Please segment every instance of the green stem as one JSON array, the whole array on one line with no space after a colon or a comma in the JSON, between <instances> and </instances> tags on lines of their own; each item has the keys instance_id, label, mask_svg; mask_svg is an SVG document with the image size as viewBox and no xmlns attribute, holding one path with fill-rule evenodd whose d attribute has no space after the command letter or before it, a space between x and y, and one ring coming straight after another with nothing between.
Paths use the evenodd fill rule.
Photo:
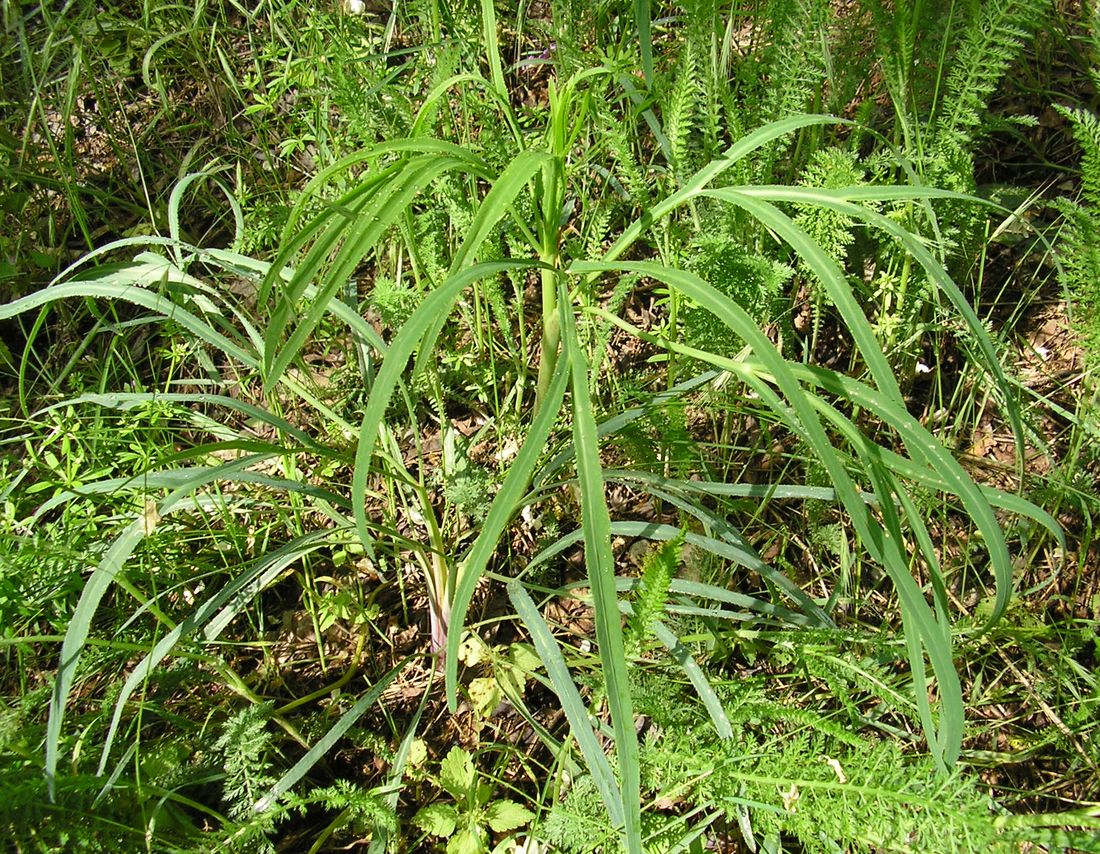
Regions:
<instances>
[{"instance_id":1,"label":"green stem","mask_svg":"<svg viewBox=\"0 0 1100 854\"><path fill-rule=\"evenodd\" d=\"M555 268L541 270L542 302L542 334L539 370L536 391L535 412L536 416L541 407L549 387L556 365L560 343L560 324L557 308L557 258L546 259Z\"/></svg>"},{"instance_id":2,"label":"green stem","mask_svg":"<svg viewBox=\"0 0 1100 854\"><path fill-rule=\"evenodd\" d=\"M231 690L256 705L260 705L264 702L262 698L250 689L246 682L228 665L216 659L210 659L209 664L222 678ZM271 717L284 731L302 747L308 749L310 745L308 740L304 738L296 728L276 712Z\"/></svg>"},{"instance_id":3,"label":"green stem","mask_svg":"<svg viewBox=\"0 0 1100 854\"><path fill-rule=\"evenodd\" d=\"M451 605L451 597L458 581L457 576L451 579L451 570L445 557L447 553L440 526L427 491L421 483L414 487L420 502L420 511L424 518L429 540L428 570L429 590L429 610L431 641L431 649L433 653L440 652L445 648L450 619Z\"/></svg>"},{"instance_id":4,"label":"green stem","mask_svg":"<svg viewBox=\"0 0 1100 854\"><path fill-rule=\"evenodd\" d=\"M360 633L350 665L340 678L331 684L290 702L282 706L273 713L277 715L282 715L294 709L323 697L341 688L349 682L358 670L366 637L365 633Z\"/></svg>"}]
</instances>

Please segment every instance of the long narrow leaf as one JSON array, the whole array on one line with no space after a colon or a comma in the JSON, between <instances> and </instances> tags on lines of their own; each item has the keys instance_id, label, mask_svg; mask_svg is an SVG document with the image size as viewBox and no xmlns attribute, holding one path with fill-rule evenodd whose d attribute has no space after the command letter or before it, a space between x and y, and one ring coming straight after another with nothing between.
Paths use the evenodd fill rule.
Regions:
<instances>
[{"instance_id":1,"label":"long narrow leaf","mask_svg":"<svg viewBox=\"0 0 1100 854\"><path fill-rule=\"evenodd\" d=\"M980 532L989 554L996 582L996 593L991 622L1000 619L1012 594L1012 564L1002 530L986 497L962 467L930 433L904 408L891 405L862 383L838 373L810 366L796 366L795 372L828 390L843 395L857 405L872 412L898 431L911 455L917 461L922 461L946 482L948 491L958 496Z\"/></svg>"},{"instance_id":2,"label":"long narrow leaf","mask_svg":"<svg viewBox=\"0 0 1100 854\"><path fill-rule=\"evenodd\" d=\"M503 75L500 57L494 0L481 0L482 24L482 29L487 58L494 87L497 93L503 98L508 98L508 90Z\"/></svg>"},{"instance_id":3,"label":"long narrow leaf","mask_svg":"<svg viewBox=\"0 0 1100 854\"><path fill-rule=\"evenodd\" d=\"M835 210L878 227L898 240L922 266L928 275L946 296L963 319L980 350L985 368L990 374L1001 393L1015 436L1019 461L1023 460L1023 424L1019 401L1012 389L988 332L967 299L947 272L916 236L896 221L866 207L853 204L849 200L869 200L902 199L915 197L946 198L975 202L985 201L969 196L919 188L898 188L876 187L829 190L798 188L744 187L736 190L744 196L757 196L775 201L784 200L815 204ZM889 191L899 190L896 195Z\"/></svg>"},{"instance_id":4,"label":"long narrow leaf","mask_svg":"<svg viewBox=\"0 0 1100 854\"><path fill-rule=\"evenodd\" d=\"M102 749L97 774L103 775L126 702L139 685L151 675L156 667L183 638L196 631L222 607L230 608L229 620L236 615L262 590L302 556L325 545L331 535L327 530L305 536L277 550L245 572L239 574L216 594L207 600L159 641L131 672L124 683L115 702L112 717Z\"/></svg>"},{"instance_id":5,"label":"long narrow leaf","mask_svg":"<svg viewBox=\"0 0 1100 854\"><path fill-rule=\"evenodd\" d=\"M842 456L832 444L824 430L816 410L822 401L804 389L795 375L794 366L781 356L770 341L741 307L696 276L649 262L577 262L572 267L579 273L613 270L641 273L668 283L714 314L749 345L784 396L791 415L797 417L801 435L826 469L840 500L870 556L884 566L898 584L907 614L918 617L918 629L908 619L905 626L907 644L923 644L938 673L947 681L958 677L947 673L945 666L953 667L950 654L937 640L938 629L932 629L924 620L925 613L935 622L922 596L918 605L905 578L912 582L906 559L900 548L900 530L885 530L862 499L848 472ZM949 702L942 711L954 719L943 724L948 737L941 740L941 734L935 730L930 716L924 721L926 738L938 761L948 766L958 754L961 737L961 722L957 720L960 708ZM877 464L867 470L878 497L879 509L884 515L893 511L892 481L882 476L884 468ZM717 366L736 368L729 360L715 358ZM785 409L777 413L787 418Z\"/></svg>"},{"instance_id":6,"label":"long narrow leaf","mask_svg":"<svg viewBox=\"0 0 1100 854\"><path fill-rule=\"evenodd\" d=\"M855 344L878 388L884 395L900 403L902 396L893 372L873 331L863 307L855 297L837 263L789 217L773 205L727 188L705 191L705 195L734 204L744 209L788 243L817 276L853 337Z\"/></svg>"},{"instance_id":7,"label":"long narrow leaf","mask_svg":"<svg viewBox=\"0 0 1100 854\"><path fill-rule=\"evenodd\" d=\"M329 752L336 743L369 708L378 702L385 690L405 668L412 659L407 658L386 673L356 702L302 758L277 781L267 793L253 804L253 811L259 813L267 811L284 794L309 772L315 764Z\"/></svg>"},{"instance_id":8,"label":"long narrow leaf","mask_svg":"<svg viewBox=\"0 0 1100 854\"><path fill-rule=\"evenodd\" d=\"M268 388L273 387L304 345L306 340L329 309L328 304L387 229L393 225L418 193L428 184L444 172L462 167L463 161L457 158L439 158L432 155L421 155L396 172L391 180L379 186L376 192L366 199L350 224L334 231L330 239L312 248L305 264L297 271L277 312L278 319L289 318L299 287L297 281L310 282L337 240L343 238L343 243L311 304L284 344L280 341L285 323L273 321L265 341L265 383Z\"/></svg>"},{"instance_id":9,"label":"long narrow leaf","mask_svg":"<svg viewBox=\"0 0 1100 854\"><path fill-rule=\"evenodd\" d=\"M452 261L449 272L453 275L472 262L493 228L511 209L516 198L537 172L553 164L553 158L543 152L525 151L516 156L495 181L478 208L463 240ZM426 332L425 339L434 341L446 320L447 314L439 314ZM419 374L432 356L432 347L422 347L418 355L414 373Z\"/></svg>"},{"instance_id":10,"label":"long narrow leaf","mask_svg":"<svg viewBox=\"0 0 1100 854\"><path fill-rule=\"evenodd\" d=\"M586 707L571 677L558 645L535 605L520 582L514 581L507 585L507 593L519 617L530 633L536 651L549 676L575 738L614 826L625 827L622 797L617 782L590 722Z\"/></svg>"},{"instance_id":11,"label":"long narrow leaf","mask_svg":"<svg viewBox=\"0 0 1100 854\"><path fill-rule=\"evenodd\" d=\"M683 670L692 684L708 712L720 739L729 739L733 737L732 726L707 676L692 656L690 652L670 630L662 622L658 621L651 628L661 643L665 645L672 657Z\"/></svg>"},{"instance_id":12,"label":"long narrow leaf","mask_svg":"<svg viewBox=\"0 0 1100 854\"><path fill-rule=\"evenodd\" d=\"M0 305L0 320L64 299L75 297L83 298L96 297L133 303L152 310L182 327L227 355L250 367L258 367L258 361L255 356L212 328L208 323L170 300L140 286L145 280L143 275L147 267L140 264L123 264L106 271L100 276L92 276L79 280L52 285L7 304Z\"/></svg>"},{"instance_id":13,"label":"long narrow leaf","mask_svg":"<svg viewBox=\"0 0 1100 854\"><path fill-rule=\"evenodd\" d=\"M569 375L565 363L559 362L543 405L534 419L527 437L512 463L504 482L491 504L478 536L466 557L462 560L451 608L451 622L449 627L445 660L445 682L449 708L454 712L457 705L457 668L459 645L465 622L466 612L476 586L508 523L519 509L521 500L561 408Z\"/></svg>"},{"instance_id":14,"label":"long narrow leaf","mask_svg":"<svg viewBox=\"0 0 1100 854\"><path fill-rule=\"evenodd\" d=\"M154 529L159 519L176 510L199 508L211 505L210 499L195 498L191 495L192 489L188 486L174 491L151 512L147 510L139 514L116 538L85 584L66 631L52 691L47 724L45 770L49 795L52 802L55 793L57 767L60 754L60 739L68 698L94 616L103 597L136 548Z\"/></svg>"},{"instance_id":15,"label":"long narrow leaf","mask_svg":"<svg viewBox=\"0 0 1100 854\"><path fill-rule=\"evenodd\" d=\"M611 549L611 524L604 491L597 430L588 388L588 365L577 336L572 307L563 286L559 294L559 309L562 319L564 357L570 362L573 411L573 430L580 497L584 548L588 579L592 590L597 638L614 731L619 768L627 850L632 854L641 854L640 779L640 761L630 693L623 636L615 584L614 560Z\"/></svg>"},{"instance_id":16,"label":"long narrow leaf","mask_svg":"<svg viewBox=\"0 0 1100 854\"><path fill-rule=\"evenodd\" d=\"M624 230L620 236L604 255L602 260L607 263L618 259L645 230L696 195L721 174L749 154L775 139L809 126L827 124L849 124L844 120L828 116L803 114L794 116L771 123L748 134L729 147L723 155L702 168L687 180L682 188L655 205Z\"/></svg>"},{"instance_id":17,"label":"long narrow leaf","mask_svg":"<svg viewBox=\"0 0 1100 854\"><path fill-rule=\"evenodd\" d=\"M708 384L721 375L718 371L707 371L656 394L644 403L625 410L600 422L597 428L598 436L602 439L615 434L630 424L670 402L677 400L688 392ZM536 485L546 482L551 475L560 470L575 457L575 449L573 445L568 445L560 451L542 468L534 481Z\"/></svg>"},{"instance_id":18,"label":"long narrow leaf","mask_svg":"<svg viewBox=\"0 0 1100 854\"><path fill-rule=\"evenodd\" d=\"M641 57L641 62L644 79L648 88L653 88L654 76L653 49L651 27L651 13L649 0L634 0L634 14Z\"/></svg>"},{"instance_id":19,"label":"long narrow leaf","mask_svg":"<svg viewBox=\"0 0 1100 854\"><path fill-rule=\"evenodd\" d=\"M748 551L734 544L687 531L684 539L687 544L757 572L785 591L794 585L777 570L764 564L753 551ZM810 615L802 614L740 594L719 595L703 594L710 598L730 602L757 612L777 617L783 621L816 626L830 625L831 621L810 598L799 590L797 600ZM680 528L666 524L636 521L616 521L611 523L610 532L613 537L643 538L668 542L681 534ZM563 536L534 556L526 566L529 572L584 539L584 530L577 530ZM710 588L718 594L720 588Z\"/></svg>"}]
</instances>

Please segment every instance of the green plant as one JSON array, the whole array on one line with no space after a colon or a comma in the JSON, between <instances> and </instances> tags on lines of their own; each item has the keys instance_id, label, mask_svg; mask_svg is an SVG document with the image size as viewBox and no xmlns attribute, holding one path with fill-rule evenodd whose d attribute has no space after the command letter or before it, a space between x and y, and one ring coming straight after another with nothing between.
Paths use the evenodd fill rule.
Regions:
<instances>
[{"instance_id":1,"label":"green plant","mask_svg":"<svg viewBox=\"0 0 1100 854\"><path fill-rule=\"evenodd\" d=\"M214 746L214 750L221 756L225 773L225 780L223 784L223 798L228 805L230 817L243 818L250 814L252 805L277 780L269 771L271 744L271 733L265 729L272 709L263 705L244 708L223 725L222 732Z\"/></svg>"},{"instance_id":2,"label":"green plant","mask_svg":"<svg viewBox=\"0 0 1100 854\"><path fill-rule=\"evenodd\" d=\"M438 783L454 800L454 804L436 803L421 808L414 817L414 821L427 835L447 839L446 854L481 854L490 850L490 833L508 834L529 823L534 816L529 810L512 800L495 796L494 786L488 781L480 779L471 755L460 747L453 747L440 763ZM493 850L504 850L511 836L506 836Z\"/></svg>"},{"instance_id":3,"label":"green plant","mask_svg":"<svg viewBox=\"0 0 1100 854\"><path fill-rule=\"evenodd\" d=\"M652 631L654 623L662 617L672 579L677 573L686 532L682 532L679 536L662 544L644 559L635 600L632 604L632 611L624 633L624 643L628 657L635 657L639 654L642 643Z\"/></svg>"},{"instance_id":4,"label":"green plant","mask_svg":"<svg viewBox=\"0 0 1100 854\"><path fill-rule=\"evenodd\" d=\"M997 581L992 616L1000 615L1009 599L1011 566L992 503L1043 519L1041 512L1016 498L978 486L906 411L868 322L829 256L769 202L770 198L815 202L888 227L886 219L846 201L846 195L867 192L705 187L721 171L783 133L827 120L801 116L768 126L731 146L725 158L703 168L685 186L625 229L599 262L560 258L560 211L567 177L564 155L584 126L580 84L593 75L584 75L553 96L548 151L525 150L493 181L452 261L450 278L426 296L387 347L336 296L345 280L418 192L446 169L486 174L478 157L447 143L421 140L389 142L337 166L341 170L366 159L379 165L335 207L302 226L292 214L291 236L279 260L267 270L258 298L261 306L276 297L260 355L254 350L261 337L240 305L227 306L248 333L218 327L209 306L220 295L185 271L186 258L205 258L238 271L263 272L265 267L222 251L192 249L176 239L170 243L178 264L142 255L135 264L61 283L0 309L3 318L74 293L125 300L162 314L232 359L263 373L268 390L285 387L302 400L313 401L287 370L325 314L332 313L383 354L360 425L350 504L363 544L373 544L377 525L368 516L368 492L377 447L383 468L410 488L431 534L427 561L435 639L447 632L446 685L454 703L459 640L474 587L531 485L546 476L536 469L569 386L572 390L571 417L588 576L594 599L599 648L615 732L621 783L605 779L604 798L632 851L641 841L637 749L609 538L611 531L587 364L577 327L587 314L576 309L570 279L585 288L605 274L630 273L653 277L716 315L753 350L755 359L733 360L669 340L663 345L728 372L755 392L783 424L803 441L829 473L836 494L869 554L882 564L899 590L911 667L923 675L927 653L942 701L937 724L921 678L914 689L933 755L946 767L956 759L962 735L963 706L951 656L944 601L930 608L912 576L902 543L912 539L934 573L939 563L901 478L956 495L984 537ZM381 429L410 356L422 370L433 352L447 315L463 290L478 279L512 267L537 269L542 282L543 348L535 389L535 416L469 550L457 556L439 538L440 525L422 484L407 474L392 451L392 431ZM695 196L741 206L787 239L816 275L853 333L875 388L835 372L794 364L781 357L744 309L697 277L654 262L615 260L640 237L647 223L661 219ZM73 670L96 607L125 557L174 505L202 507L193 485L185 485L130 525L87 586L69 629L51 718L49 773L54 774L58 735ZM470 263L491 230L531 182L539 218L532 228L521 220L515 224L531 239L535 258ZM912 456L905 458L872 443L845 414L820 395L826 392L857 405L897 431ZM945 274L910 235L892 227L966 317L969 310ZM154 268L161 280L180 286L178 301L130 284ZM261 416L312 452L335 453L271 415ZM870 507L855 486L850 470L858 470L878 497ZM875 188L879 198L911 196L908 188ZM196 485L224 476L223 467L195 474ZM766 571L750 550L738 558L755 571ZM825 422L849 445L847 453L826 433ZM296 492L313 488L290 479L282 486ZM285 266L305 245L310 247L291 271ZM260 456L286 453L254 445ZM825 616L802 596L810 616ZM356 211L355 219L334 216L336 210ZM574 731L588 722L571 714ZM645 340L646 334L607 316ZM329 494L329 507L347 503ZM550 672L559 694L567 688ZM163 656L175 639L159 644Z\"/></svg>"},{"instance_id":5,"label":"green plant","mask_svg":"<svg viewBox=\"0 0 1100 854\"><path fill-rule=\"evenodd\" d=\"M1097 274L1100 270L1100 248L1097 243L1100 236L1100 119L1087 110L1079 109L1063 109L1063 114L1070 121L1075 139L1081 147L1083 154L1081 163L1082 177L1080 197L1076 203L1062 201L1061 209L1065 216L1065 229L1060 245L1062 260L1060 275L1062 286L1074 304L1074 320L1093 361L1100 353L1100 291L1096 288Z\"/></svg>"},{"instance_id":6,"label":"green plant","mask_svg":"<svg viewBox=\"0 0 1100 854\"><path fill-rule=\"evenodd\" d=\"M48 284L0 308L11 328L38 309L19 370L20 452L0 521L28 550L0 572L0 603L14 660L34 662L41 619L64 636L44 733L47 796L84 813L106 798L149 844L268 846L293 810L320 851L336 831L370 835L372 850L401 844L401 814L456 850L481 850L532 818L521 799L554 805L533 828L565 850L690 850L721 826L775 851L791 835L804 846L891 846L889 827L931 849L998 844L1018 827L991 807L960 763L973 696L965 650L1009 608L1017 533L1035 557L1059 524L1021 495L990 487L915 415L910 366L931 333L950 328L968 343L966 375L1024 447L1018 388L960 273L986 217L970 198L928 184L968 191L990 97L1038 18L1038 4L952 6L943 38L928 26L943 4L900 4L878 44L897 116L876 114L883 101L841 52L830 5L812 0L725 11L712 1L673 6L553 3L552 20L520 9L513 27L485 0L474 17L440 1L402 5L376 21L301 9L151 14L142 28L109 20L97 67L109 75L137 65L167 118L187 63L232 121L212 135L220 152L249 152L241 168L194 173L193 152L162 162L142 151L148 128L129 141L151 189L138 197L120 176L96 205L129 207L126 233L86 231L90 254ZM492 738L494 712L506 700L536 736L539 769L504 802L459 747L445 756L437 780L454 803L401 774L421 713L387 703L377 712L400 738L360 763L357 725L401 672L398 637L423 624L453 711L468 696L479 737ZM764 658L790 684L837 686L773 704L725 677ZM179 658L219 687L190 710L172 701ZM204 758L176 751L170 732L202 730L200 719L226 722ZM1089 197L1062 258L1085 286ZM790 346L789 309L802 292L814 303L809 347ZM611 551L618 538L657 542L636 579ZM485 582L504 582L518 622L489 596L490 621L475 627ZM554 693L567 719L568 737L527 706ZM815 365L817 339L836 331L844 360ZM64 535L75 540L58 577L41 552ZM871 29L858 9L843 20L854 50ZM69 203L76 223L109 218L78 195ZM647 677L686 686L663 710ZM596 650L563 641L591 615ZM26 741L5 765L24 775L38 746ZM843 652L821 645L839 623L849 633ZM557 602L576 606L585 617L558 627ZM343 767L376 768L369 783L342 779ZM72 175L72 157L59 149L47 170ZM801 112L829 108L859 117L858 124ZM44 176L9 175L8 186L47 186ZM102 708L87 697L122 671ZM624 511L622 489L653 511ZM646 720L670 734L666 741L638 732ZM982 622L954 622L977 601ZM482 669L463 691L460 664ZM893 147L876 135L894 118Z\"/></svg>"}]
</instances>

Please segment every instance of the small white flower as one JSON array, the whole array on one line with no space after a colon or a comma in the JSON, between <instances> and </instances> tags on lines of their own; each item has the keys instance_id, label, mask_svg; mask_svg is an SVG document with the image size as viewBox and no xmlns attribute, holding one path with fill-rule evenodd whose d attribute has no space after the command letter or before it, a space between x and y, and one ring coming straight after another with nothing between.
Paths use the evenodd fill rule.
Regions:
<instances>
[{"instance_id":1,"label":"small white flower","mask_svg":"<svg viewBox=\"0 0 1100 854\"><path fill-rule=\"evenodd\" d=\"M917 374L926 374L931 372L933 369L926 364L918 361L915 366L915 370Z\"/></svg>"},{"instance_id":2,"label":"small white flower","mask_svg":"<svg viewBox=\"0 0 1100 854\"><path fill-rule=\"evenodd\" d=\"M344 10L347 14L356 15L362 15L365 11L365 4L364 0L344 0Z\"/></svg>"}]
</instances>

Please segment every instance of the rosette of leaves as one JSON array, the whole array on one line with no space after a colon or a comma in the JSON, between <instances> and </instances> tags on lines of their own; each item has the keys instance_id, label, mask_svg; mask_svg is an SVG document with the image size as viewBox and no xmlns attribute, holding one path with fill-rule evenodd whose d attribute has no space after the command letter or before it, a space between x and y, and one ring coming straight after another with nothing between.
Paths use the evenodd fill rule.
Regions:
<instances>
[{"instance_id":1,"label":"rosette of leaves","mask_svg":"<svg viewBox=\"0 0 1100 854\"><path fill-rule=\"evenodd\" d=\"M414 823L430 836L446 839L446 854L481 854L490 850L491 833L507 834L529 823L534 816L528 809L509 799L494 798L495 790L490 782L480 779L469 752L458 746L452 748L440 764L439 785L454 798L454 803L436 803L421 808L414 817ZM491 850L503 850L507 838Z\"/></svg>"}]
</instances>

